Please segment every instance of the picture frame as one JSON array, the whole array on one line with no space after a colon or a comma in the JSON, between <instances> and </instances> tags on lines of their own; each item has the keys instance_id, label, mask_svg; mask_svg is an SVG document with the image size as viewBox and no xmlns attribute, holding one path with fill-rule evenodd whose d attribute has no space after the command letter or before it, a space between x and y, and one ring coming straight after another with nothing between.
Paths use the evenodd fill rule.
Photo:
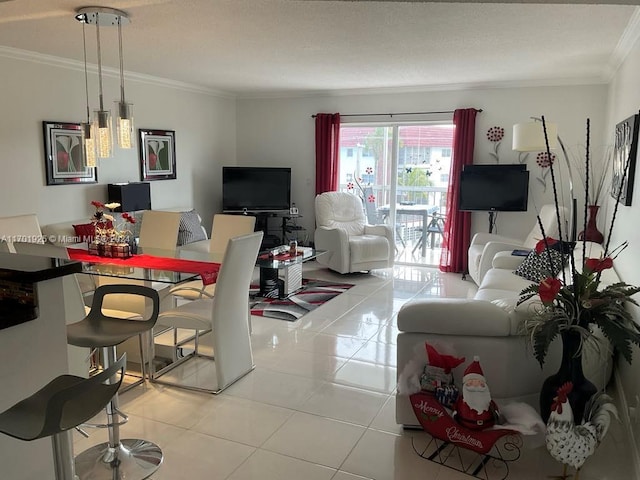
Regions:
<instances>
[{"instance_id":1,"label":"picture frame","mask_svg":"<svg viewBox=\"0 0 640 480\"><path fill-rule=\"evenodd\" d=\"M47 121L42 121L43 131L46 185L60 185L98 183L97 168L86 166L82 142L82 132L80 123L71 123Z\"/></svg>"},{"instance_id":2,"label":"picture frame","mask_svg":"<svg viewBox=\"0 0 640 480\"><path fill-rule=\"evenodd\" d=\"M613 165L611 192L612 197L618 199L621 204L629 207L632 203L632 197L638 147L639 115L635 114L616 125L614 138Z\"/></svg>"},{"instance_id":3,"label":"picture frame","mask_svg":"<svg viewBox=\"0 0 640 480\"><path fill-rule=\"evenodd\" d=\"M139 131L139 140L141 171L141 181L147 181L176 179L175 131L169 130L145 129L140 128Z\"/></svg>"}]
</instances>

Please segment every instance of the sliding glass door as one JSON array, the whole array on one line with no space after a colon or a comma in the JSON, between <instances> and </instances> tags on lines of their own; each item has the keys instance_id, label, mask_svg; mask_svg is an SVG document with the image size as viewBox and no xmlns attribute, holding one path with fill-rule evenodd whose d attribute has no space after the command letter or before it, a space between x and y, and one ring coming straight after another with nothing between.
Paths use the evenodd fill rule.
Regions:
<instances>
[{"instance_id":1,"label":"sliding glass door","mask_svg":"<svg viewBox=\"0 0 640 480\"><path fill-rule=\"evenodd\" d=\"M395 238L396 263L428 265L437 265L439 261L441 235L445 210L448 179L452 150L453 124L429 123L412 124L388 123L384 124L343 124L340 133L340 190L347 191L359 196L362 200L368 223L373 224L384 223L393 226Z\"/></svg>"}]
</instances>

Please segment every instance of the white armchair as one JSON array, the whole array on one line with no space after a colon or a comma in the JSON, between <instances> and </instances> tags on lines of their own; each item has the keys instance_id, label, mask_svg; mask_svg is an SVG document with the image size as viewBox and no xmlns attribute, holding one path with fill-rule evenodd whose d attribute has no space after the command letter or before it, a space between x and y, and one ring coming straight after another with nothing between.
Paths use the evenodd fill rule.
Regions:
<instances>
[{"instance_id":1,"label":"white armchair","mask_svg":"<svg viewBox=\"0 0 640 480\"><path fill-rule=\"evenodd\" d=\"M524 240L516 239L493 234L483 233L478 233L472 238L468 252L468 266L469 274L476 284L480 285L487 271L492 268L492 263L496 254L503 251L511 251L515 249L533 249L542 236L537 220L532 229ZM549 204L542 207L539 214L546 236L558 237L558 227L556 211L554 204ZM560 216L562 221L567 216L567 212L564 207L560 207Z\"/></svg>"},{"instance_id":2,"label":"white armchair","mask_svg":"<svg viewBox=\"0 0 640 480\"><path fill-rule=\"evenodd\" d=\"M317 259L318 263L343 274L393 266L394 254L394 242L393 233L390 227L386 225L367 225L362 203L358 197L352 194L341 192L326 192L317 196L315 200L316 229L315 234L315 247L320 250L327 250L326 254L320 255Z\"/></svg>"}]
</instances>

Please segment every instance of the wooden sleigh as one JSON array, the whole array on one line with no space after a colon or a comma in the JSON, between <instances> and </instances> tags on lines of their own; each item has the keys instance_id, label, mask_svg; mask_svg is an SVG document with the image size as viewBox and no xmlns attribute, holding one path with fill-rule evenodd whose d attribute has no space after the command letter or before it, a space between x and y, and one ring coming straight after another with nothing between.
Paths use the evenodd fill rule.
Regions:
<instances>
[{"instance_id":1,"label":"wooden sleigh","mask_svg":"<svg viewBox=\"0 0 640 480\"><path fill-rule=\"evenodd\" d=\"M446 408L440 404L432 393L422 392L410 395L411 405L421 426L432 437L425 447L417 448L415 440L413 445L416 452L423 458L476 477L488 480L503 480L507 478L509 471L508 463L517 460L520 456L522 441L519 433L510 429L495 428L484 430L471 430L457 423Z\"/></svg>"}]
</instances>

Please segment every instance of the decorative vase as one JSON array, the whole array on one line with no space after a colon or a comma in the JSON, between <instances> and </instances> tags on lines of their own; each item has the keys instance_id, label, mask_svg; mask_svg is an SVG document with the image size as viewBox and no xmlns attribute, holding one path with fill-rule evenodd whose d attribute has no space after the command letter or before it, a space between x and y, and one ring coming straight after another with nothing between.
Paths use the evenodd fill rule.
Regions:
<instances>
[{"instance_id":1,"label":"decorative vase","mask_svg":"<svg viewBox=\"0 0 640 480\"><path fill-rule=\"evenodd\" d=\"M597 205L588 205L589 215L587 225L585 230L579 234L579 240L584 240L596 243L603 243L604 239L603 235L597 228L597 215L600 207Z\"/></svg>"},{"instance_id":2,"label":"decorative vase","mask_svg":"<svg viewBox=\"0 0 640 480\"><path fill-rule=\"evenodd\" d=\"M580 424L583 418L586 403L597 391L596 386L584 376L582 365L582 355L579 351L581 341L579 333L571 331L562 331L561 335L562 343L562 359L558 372L545 380L540 393L540 414L546 424L550 415L551 405L559 387L569 381L573 382L573 388L568 397L573 413L574 424Z\"/></svg>"}]
</instances>

